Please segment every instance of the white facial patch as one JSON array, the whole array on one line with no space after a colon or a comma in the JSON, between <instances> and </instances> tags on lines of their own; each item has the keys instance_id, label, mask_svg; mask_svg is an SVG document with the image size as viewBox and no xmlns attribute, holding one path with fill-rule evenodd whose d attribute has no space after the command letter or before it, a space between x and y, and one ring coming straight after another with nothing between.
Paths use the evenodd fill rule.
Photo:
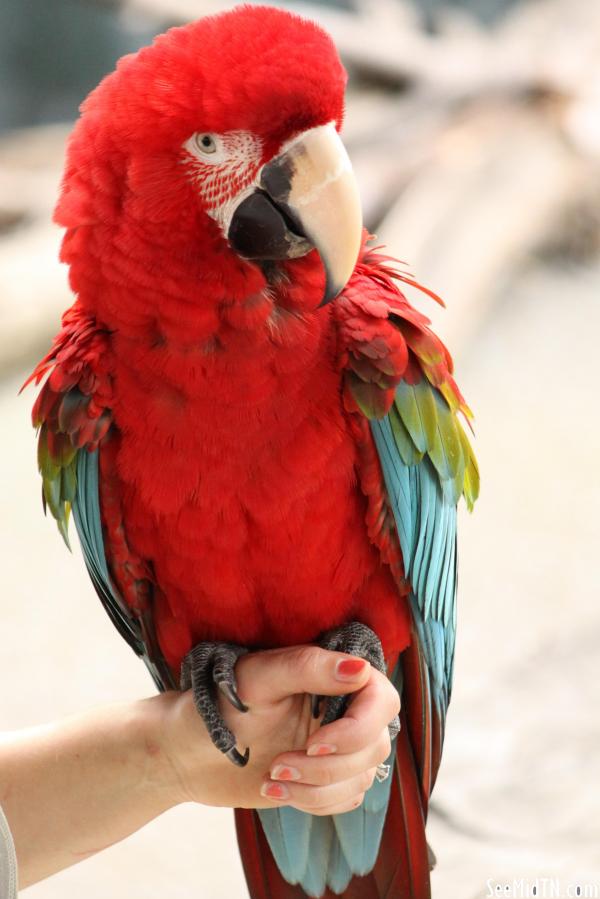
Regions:
<instances>
[{"instance_id":1,"label":"white facial patch","mask_svg":"<svg viewBox=\"0 0 600 899\"><path fill-rule=\"evenodd\" d=\"M183 144L191 177L195 183L209 215L219 223L226 235L233 209L243 194L251 192L258 182L257 178L260 167L262 154L262 141L255 135L247 131L233 131L222 134L208 133L196 133Z\"/></svg>"}]
</instances>

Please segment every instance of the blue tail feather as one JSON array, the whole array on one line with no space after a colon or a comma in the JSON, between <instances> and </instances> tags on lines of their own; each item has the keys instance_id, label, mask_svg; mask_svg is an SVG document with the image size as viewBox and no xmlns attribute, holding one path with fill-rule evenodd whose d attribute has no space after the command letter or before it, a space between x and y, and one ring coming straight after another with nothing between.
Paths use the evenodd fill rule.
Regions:
<instances>
[{"instance_id":1,"label":"blue tail feather","mask_svg":"<svg viewBox=\"0 0 600 899\"><path fill-rule=\"evenodd\" d=\"M308 896L321 896L327 887L337 894L343 893L353 875L363 875L372 870L377 859L391 791L392 777L382 782L376 781L366 794L363 804L354 811L330 817L316 817L288 807L259 810L258 815L275 861L284 878L292 884L299 883ZM402 680L401 666L398 666L392 678L396 687L401 690ZM395 742L386 763L394 765Z\"/></svg>"}]
</instances>

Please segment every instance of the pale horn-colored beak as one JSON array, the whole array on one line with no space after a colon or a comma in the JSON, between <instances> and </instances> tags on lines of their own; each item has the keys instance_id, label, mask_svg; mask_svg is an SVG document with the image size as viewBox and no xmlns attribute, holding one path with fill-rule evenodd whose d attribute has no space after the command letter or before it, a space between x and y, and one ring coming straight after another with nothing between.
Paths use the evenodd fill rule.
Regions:
<instances>
[{"instance_id":1,"label":"pale horn-colored beak","mask_svg":"<svg viewBox=\"0 0 600 899\"><path fill-rule=\"evenodd\" d=\"M357 182L345 147L332 122L309 130L292 140L273 161L263 168L260 185L292 221L318 251L326 272L326 287L322 305L336 297L346 285L356 265L362 238L362 212Z\"/></svg>"},{"instance_id":2,"label":"pale horn-colored beak","mask_svg":"<svg viewBox=\"0 0 600 899\"><path fill-rule=\"evenodd\" d=\"M358 186L346 151L333 122L307 130L284 145L280 153L261 169L258 187L241 201L234 211L228 229L228 239L238 253L248 259L277 261L306 255L314 246L319 254L326 273L326 283L322 305L336 297L348 282L358 259L362 238L362 217Z\"/></svg>"}]
</instances>

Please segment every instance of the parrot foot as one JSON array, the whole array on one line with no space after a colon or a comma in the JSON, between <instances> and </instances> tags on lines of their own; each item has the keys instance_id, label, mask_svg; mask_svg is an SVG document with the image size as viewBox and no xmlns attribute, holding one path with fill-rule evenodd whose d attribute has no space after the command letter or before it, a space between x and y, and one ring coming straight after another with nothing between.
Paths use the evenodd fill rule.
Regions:
<instances>
[{"instance_id":1,"label":"parrot foot","mask_svg":"<svg viewBox=\"0 0 600 899\"><path fill-rule=\"evenodd\" d=\"M381 643L375 632L365 625L359 622L353 621L325 633L318 642L321 647L328 650L343 652L365 659L375 668L387 676L387 669ZM323 707L322 724L328 724L343 716L347 708L349 695L326 697L313 695L312 704L313 717L318 718ZM388 726L392 741L400 731L399 717L397 715Z\"/></svg>"},{"instance_id":2,"label":"parrot foot","mask_svg":"<svg viewBox=\"0 0 600 899\"><path fill-rule=\"evenodd\" d=\"M212 642L203 642L196 645L184 658L182 663L180 685L183 691L191 688L196 708L205 724L210 737L215 746L235 764L242 767L247 764L249 757L249 748L243 755L237 750L235 737L227 726L219 710L215 688L218 688L228 701L240 712L249 711L238 695L234 669L238 658L248 651L244 648L233 644Z\"/></svg>"}]
</instances>

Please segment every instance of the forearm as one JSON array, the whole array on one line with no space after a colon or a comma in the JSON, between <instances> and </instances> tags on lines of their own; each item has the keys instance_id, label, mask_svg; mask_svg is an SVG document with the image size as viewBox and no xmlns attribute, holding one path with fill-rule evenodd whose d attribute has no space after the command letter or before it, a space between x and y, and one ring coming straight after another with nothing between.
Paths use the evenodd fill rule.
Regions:
<instances>
[{"instance_id":1,"label":"forearm","mask_svg":"<svg viewBox=\"0 0 600 899\"><path fill-rule=\"evenodd\" d=\"M172 700L168 695L152 699L106 707L59 722L0 737L0 801L12 830L18 859L20 887L24 887L81 860L122 839L185 798L162 748L161 731ZM196 750L202 752L202 740Z\"/></svg>"},{"instance_id":2,"label":"forearm","mask_svg":"<svg viewBox=\"0 0 600 899\"><path fill-rule=\"evenodd\" d=\"M217 806L256 808L285 804L285 797L264 790L274 785L268 774L276 768L296 769L298 783L286 785L291 805L318 814L330 806L339 812L355 807L365 789L364 776L390 752L386 723L397 713L398 694L385 678L365 665L362 671L339 677L338 666L349 658L314 647L295 647L244 655L235 668L239 689L251 712L244 714L225 701L220 706L226 723L237 736L241 750L251 746L250 761L243 769L232 764L212 744L189 691L168 693L145 700L102 708L56 723L0 737L0 800L15 840L21 887L27 886L118 842L172 806L188 801ZM350 716L321 728L312 715L309 695L338 695L343 679L344 691L358 693ZM330 756L306 752L307 738L333 743Z\"/></svg>"}]
</instances>

